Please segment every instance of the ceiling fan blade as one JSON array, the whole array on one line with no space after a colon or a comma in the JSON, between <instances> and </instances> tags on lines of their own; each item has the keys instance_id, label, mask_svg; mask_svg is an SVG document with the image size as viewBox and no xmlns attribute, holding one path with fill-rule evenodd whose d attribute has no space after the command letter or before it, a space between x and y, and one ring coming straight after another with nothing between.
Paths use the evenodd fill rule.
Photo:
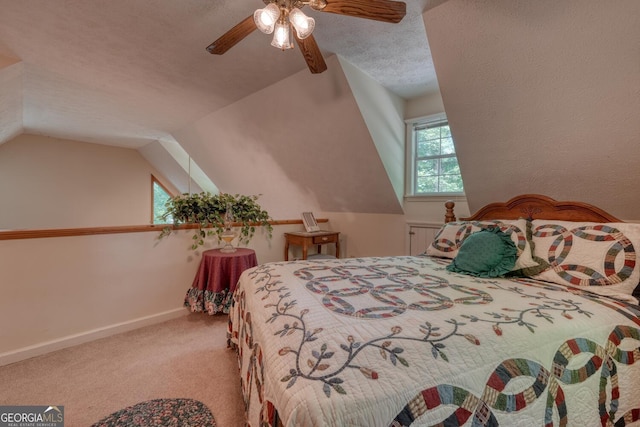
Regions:
<instances>
[{"instance_id":1,"label":"ceiling fan blade","mask_svg":"<svg viewBox=\"0 0 640 427\"><path fill-rule=\"evenodd\" d=\"M232 28L211 44L206 48L209 53L219 55L223 54L258 28L257 27L254 20L253 15L251 15Z\"/></svg>"},{"instance_id":2,"label":"ceiling fan blade","mask_svg":"<svg viewBox=\"0 0 640 427\"><path fill-rule=\"evenodd\" d=\"M299 39L294 30L294 35L299 47L312 74L316 74L321 73L327 70L327 66L313 35L310 35L304 39Z\"/></svg>"},{"instance_id":3,"label":"ceiling fan blade","mask_svg":"<svg viewBox=\"0 0 640 427\"><path fill-rule=\"evenodd\" d=\"M403 1L381 0L326 0L326 7L317 9L326 12L351 16L375 20L392 23L397 23L401 21L406 14L406 5Z\"/></svg>"}]
</instances>

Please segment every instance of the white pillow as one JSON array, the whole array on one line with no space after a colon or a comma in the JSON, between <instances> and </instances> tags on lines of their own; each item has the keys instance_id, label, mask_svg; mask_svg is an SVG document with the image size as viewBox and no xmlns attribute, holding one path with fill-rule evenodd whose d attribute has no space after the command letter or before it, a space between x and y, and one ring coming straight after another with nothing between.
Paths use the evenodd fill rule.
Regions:
<instances>
[{"instance_id":1,"label":"white pillow","mask_svg":"<svg viewBox=\"0 0 640 427\"><path fill-rule=\"evenodd\" d=\"M483 229L498 227L503 232L509 235L516 246L517 252L516 262L513 271L531 267L536 267L540 264L533 259L533 253L527 235L527 219L519 219L517 220L493 220L452 222L444 224L435 237L433 242L428 247L426 251L426 255L448 258L455 258L462 243L468 236Z\"/></svg>"},{"instance_id":2,"label":"white pillow","mask_svg":"<svg viewBox=\"0 0 640 427\"><path fill-rule=\"evenodd\" d=\"M601 223L543 220L533 220L531 232L534 258L541 262L537 272L528 275L533 278L581 288L598 294L625 298L631 295L640 281L640 261L637 254L640 249L640 224L626 223Z\"/></svg>"}]
</instances>

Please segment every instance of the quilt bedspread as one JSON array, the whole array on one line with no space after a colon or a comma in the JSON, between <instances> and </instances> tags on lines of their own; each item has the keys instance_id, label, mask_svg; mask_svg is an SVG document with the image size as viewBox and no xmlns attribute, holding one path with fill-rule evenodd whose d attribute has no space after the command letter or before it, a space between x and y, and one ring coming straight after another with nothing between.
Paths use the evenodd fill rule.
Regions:
<instances>
[{"instance_id":1,"label":"quilt bedspread","mask_svg":"<svg viewBox=\"0 0 640 427\"><path fill-rule=\"evenodd\" d=\"M236 290L229 320L229 340L237 348L249 427L280 423L285 426L511 426L568 426L630 425L640 418L640 307L554 284L525 279L481 279L446 271L447 259L405 256L395 257L267 263L244 272Z\"/></svg>"}]
</instances>

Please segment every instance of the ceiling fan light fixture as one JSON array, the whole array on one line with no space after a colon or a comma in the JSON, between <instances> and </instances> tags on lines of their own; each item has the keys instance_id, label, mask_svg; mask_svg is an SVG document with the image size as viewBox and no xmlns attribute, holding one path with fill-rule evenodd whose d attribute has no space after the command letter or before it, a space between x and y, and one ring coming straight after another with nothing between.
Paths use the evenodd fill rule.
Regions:
<instances>
[{"instance_id":1,"label":"ceiling fan light fixture","mask_svg":"<svg viewBox=\"0 0 640 427\"><path fill-rule=\"evenodd\" d=\"M280 19L275 25L274 36L271 45L282 50L292 49L293 47L290 31L290 27L288 22L282 19Z\"/></svg>"},{"instance_id":2,"label":"ceiling fan light fixture","mask_svg":"<svg viewBox=\"0 0 640 427\"><path fill-rule=\"evenodd\" d=\"M254 12L254 21L258 29L262 32L266 34L270 34L273 32L277 22L278 22L280 15L280 9L275 3L271 3L261 9L259 9Z\"/></svg>"},{"instance_id":3,"label":"ceiling fan light fixture","mask_svg":"<svg viewBox=\"0 0 640 427\"><path fill-rule=\"evenodd\" d=\"M316 10L323 10L327 5L327 1L325 0L308 0L306 4L307 4L312 8Z\"/></svg>"},{"instance_id":4,"label":"ceiling fan light fixture","mask_svg":"<svg viewBox=\"0 0 640 427\"><path fill-rule=\"evenodd\" d=\"M302 12L299 8L293 8L289 13L289 19L296 31L298 38L304 39L310 35L313 31L315 27L315 21L313 18L309 17Z\"/></svg>"},{"instance_id":5,"label":"ceiling fan light fixture","mask_svg":"<svg viewBox=\"0 0 640 427\"><path fill-rule=\"evenodd\" d=\"M305 15L300 10L307 7L316 11L375 20L390 23L398 23L406 16L406 2L397 0L263 0L265 7L257 10L234 26L207 47L209 53L219 55L223 54L257 29L266 34L274 33L271 45L282 50L293 49L293 40L294 36L306 63L311 73L318 74L327 70L327 65L312 33L315 27L315 20Z\"/></svg>"}]
</instances>

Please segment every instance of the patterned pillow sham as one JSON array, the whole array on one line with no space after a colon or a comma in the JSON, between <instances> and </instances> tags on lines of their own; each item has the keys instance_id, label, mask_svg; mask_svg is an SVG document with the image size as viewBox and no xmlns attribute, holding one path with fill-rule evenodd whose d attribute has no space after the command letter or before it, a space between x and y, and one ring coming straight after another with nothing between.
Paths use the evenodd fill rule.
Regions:
<instances>
[{"instance_id":1,"label":"patterned pillow sham","mask_svg":"<svg viewBox=\"0 0 640 427\"><path fill-rule=\"evenodd\" d=\"M527 234L527 228L528 224L526 219L520 219L516 220L500 220L466 221L452 222L444 224L436 235L432 244L427 247L426 254L432 256L448 258L455 258L464 240L472 234L484 229L493 228L497 227L506 234L508 234L515 245L517 250L517 256L515 265L512 271L514 273L526 268L536 267L540 264L533 259L533 252Z\"/></svg>"},{"instance_id":2,"label":"patterned pillow sham","mask_svg":"<svg viewBox=\"0 0 640 427\"><path fill-rule=\"evenodd\" d=\"M534 257L539 263L538 267L528 270L528 277L576 287L589 287L589 291L603 295L623 297L632 295L640 280L640 262L637 251L640 251L640 224L624 223L605 223L535 220L531 224L531 238Z\"/></svg>"}]
</instances>

